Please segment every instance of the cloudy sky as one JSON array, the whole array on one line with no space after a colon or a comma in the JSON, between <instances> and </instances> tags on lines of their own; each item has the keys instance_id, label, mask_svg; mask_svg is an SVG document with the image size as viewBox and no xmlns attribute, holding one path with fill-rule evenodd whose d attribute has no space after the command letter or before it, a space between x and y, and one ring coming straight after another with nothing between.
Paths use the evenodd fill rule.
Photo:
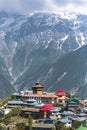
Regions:
<instances>
[{"instance_id":1,"label":"cloudy sky","mask_svg":"<svg viewBox=\"0 0 87 130\"><path fill-rule=\"evenodd\" d=\"M86 13L87 15L87 0L0 0L0 10L11 11L21 12L26 13L32 13L38 11L57 11L55 12L62 11L68 11L75 12Z\"/></svg>"}]
</instances>

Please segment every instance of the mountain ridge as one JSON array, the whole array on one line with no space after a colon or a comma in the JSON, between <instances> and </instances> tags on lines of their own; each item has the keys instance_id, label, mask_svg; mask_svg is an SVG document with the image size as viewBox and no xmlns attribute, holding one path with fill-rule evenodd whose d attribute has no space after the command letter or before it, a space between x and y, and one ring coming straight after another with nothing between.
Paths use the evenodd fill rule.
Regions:
<instances>
[{"instance_id":1,"label":"mountain ridge","mask_svg":"<svg viewBox=\"0 0 87 130\"><path fill-rule=\"evenodd\" d=\"M63 85L63 80L67 75L67 69L61 72L58 77L52 75L52 73L55 69L52 68L56 68L55 74L57 70L58 73L57 67L54 67L56 63L61 69L61 66L59 63L61 60L63 64L69 65L65 63L69 61L65 57L69 55L73 58L74 61L74 57L70 55L76 53L80 48L83 50L82 48L86 47L87 39L86 33L87 31L87 15L75 14L70 15L72 14L66 16L53 13L36 13L31 15L7 14L6 16L5 12L1 12L0 15L1 20L0 25L0 55L2 58L7 69L7 74L9 78L6 77L13 89L13 90L17 91L25 89L30 89L34 82L38 80L45 84L47 86L46 90L47 89L51 90L51 83L55 85L55 82L61 81ZM80 87L79 80L78 82L78 86L76 83L76 79L74 79L73 83L75 82L77 90L79 87L79 94L80 90L79 85ZM66 82L67 86L68 86L68 84L69 76ZM66 90L70 87L68 87L63 88ZM85 58L86 52L85 51L83 58L84 56ZM64 63L62 60L63 56L64 58ZM60 87L60 85L56 84L56 86ZM71 71L71 76L73 72L74 71ZM71 79L72 81L72 77L70 77ZM73 86L69 88L73 88ZM79 55L80 55L80 51L79 54L77 53ZM50 79L47 81L45 80ZM77 57L76 55L74 56ZM71 67L72 69L72 64ZM59 80L57 81L54 80Z\"/></svg>"}]
</instances>

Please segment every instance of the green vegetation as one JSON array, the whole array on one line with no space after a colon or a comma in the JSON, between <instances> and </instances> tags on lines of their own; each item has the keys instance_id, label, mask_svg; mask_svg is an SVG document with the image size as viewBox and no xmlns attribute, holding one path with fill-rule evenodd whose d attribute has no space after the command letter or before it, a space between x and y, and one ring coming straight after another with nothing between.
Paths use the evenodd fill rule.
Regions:
<instances>
[{"instance_id":1,"label":"green vegetation","mask_svg":"<svg viewBox=\"0 0 87 130\"><path fill-rule=\"evenodd\" d=\"M25 130L25 123L17 123L15 128L17 129L15 130Z\"/></svg>"},{"instance_id":2,"label":"green vegetation","mask_svg":"<svg viewBox=\"0 0 87 130\"><path fill-rule=\"evenodd\" d=\"M29 120L28 118L29 122L29 130L32 130L32 123L33 119L32 116L29 116Z\"/></svg>"},{"instance_id":3,"label":"green vegetation","mask_svg":"<svg viewBox=\"0 0 87 130\"><path fill-rule=\"evenodd\" d=\"M62 130L60 129L64 128L64 123L58 123L60 124L56 124L56 130Z\"/></svg>"},{"instance_id":4,"label":"green vegetation","mask_svg":"<svg viewBox=\"0 0 87 130\"><path fill-rule=\"evenodd\" d=\"M65 127L64 123L62 123L56 124L56 130L74 130L78 128L80 126L82 125L80 124L84 123L79 121L75 121L72 123L72 127Z\"/></svg>"},{"instance_id":5,"label":"green vegetation","mask_svg":"<svg viewBox=\"0 0 87 130\"><path fill-rule=\"evenodd\" d=\"M0 130L7 130L6 125L2 123L0 123Z\"/></svg>"},{"instance_id":6,"label":"green vegetation","mask_svg":"<svg viewBox=\"0 0 87 130\"><path fill-rule=\"evenodd\" d=\"M21 106L17 106L19 107L12 108L11 113L10 111L11 116L19 116L21 112L22 108Z\"/></svg>"},{"instance_id":7,"label":"green vegetation","mask_svg":"<svg viewBox=\"0 0 87 130\"><path fill-rule=\"evenodd\" d=\"M10 123L11 123L11 114L10 113L6 115L5 114L3 121L6 125Z\"/></svg>"},{"instance_id":8,"label":"green vegetation","mask_svg":"<svg viewBox=\"0 0 87 130\"><path fill-rule=\"evenodd\" d=\"M56 130L56 127L52 127L51 130Z\"/></svg>"},{"instance_id":9,"label":"green vegetation","mask_svg":"<svg viewBox=\"0 0 87 130\"><path fill-rule=\"evenodd\" d=\"M12 109L9 113L5 115L3 120L5 124L14 123L12 124L17 123L23 123L28 122L28 119L24 118L21 116L20 117L21 110L21 106L17 106L19 107L12 108Z\"/></svg>"},{"instance_id":10,"label":"green vegetation","mask_svg":"<svg viewBox=\"0 0 87 130\"><path fill-rule=\"evenodd\" d=\"M59 130L75 130L75 129L70 127L66 128L68 127L64 127L61 129Z\"/></svg>"},{"instance_id":11,"label":"green vegetation","mask_svg":"<svg viewBox=\"0 0 87 130\"><path fill-rule=\"evenodd\" d=\"M72 123L72 127L76 128L75 129L79 127L79 126L83 123L79 121L75 121Z\"/></svg>"},{"instance_id":12,"label":"green vegetation","mask_svg":"<svg viewBox=\"0 0 87 130\"><path fill-rule=\"evenodd\" d=\"M32 125L33 119L31 115L30 114L28 118L26 118L22 117L21 114L22 107L21 106L17 106L17 107L12 108L10 112L7 114L5 116L2 110L0 112L1 113L0 116L1 114L0 119L1 123L0 124L0 130L7 130L8 127L11 127L12 130L25 130L26 124L28 124L28 126L27 126L29 130L32 130ZM87 125L83 122L78 121L74 121L72 124L72 127L65 127L64 123L62 123L56 122L55 127L52 127L51 130L74 130L76 129L84 123L83 125ZM15 96L10 96L12 97L5 98L0 101L0 106L1 106L5 105L8 101L15 98ZM57 103L56 105L58 105ZM64 109L63 107L62 109Z\"/></svg>"},{"instance_id":13,"label":"green vegetation","mask_svg":"<svg viewBox=\"0 0 87 130\"><path fill-rule=\"evenodd\" d=\"M0 101L0 107L4 105L10 100L13 98L9 97L6 97L8 98L5 98L1 100Z\"/></svg>"}]
</instances>

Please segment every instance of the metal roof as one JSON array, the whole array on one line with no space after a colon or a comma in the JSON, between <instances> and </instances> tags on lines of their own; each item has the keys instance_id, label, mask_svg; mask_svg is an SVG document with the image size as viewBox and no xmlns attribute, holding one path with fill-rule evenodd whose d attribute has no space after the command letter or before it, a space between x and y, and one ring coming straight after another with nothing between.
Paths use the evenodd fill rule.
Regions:
<instances>
[{"instance_id":1,"label":"metal roof","mask_svg":"<svg viewBox=\"0 0 87 130\"><path fill-rule=\"evenodd\" d=\"M58 120L60 122L67 123L71 122L69 123L73 122L66 117L63 118Z\"/></svg>"},{"instance_id":2,"label":"metal roof","mask_svg":"<svg viewBox=\"0 0 87 130\"><path fill-rule=\"evenodd\" d=\"M61 107L54 107L52 111L51 109L51 112L57 112L61 111Z\"/></svg>"},{"instance_id":3,"label":"metal roof","mask_svg":"<svg viewBox=\"0 0 87 130\"><path fill-rule=\"evenodd\" d=\"M75 113L71 111L65 111L61 114L64 115L75 115Z\"/></svg>"},{"instance_id":4,"label":"metal roof","mask_svg":"<svg viewBox=\"0 0 87 130\"><path fill-rule=\"evenodd\" d=\"M78 117L76 118L72 118L72 120L83 121L87 120L87 118L85 117Z\"/></svg>"},{"instance_id":5,"label":"metal roof","mask_svg":"<svg viewBox=\"0 0 87 130\"><path fill-rule=\"evenodd\" d=\"M25 103L20 100L11 100L13 101L8 101L8 104L23 104Z\"/></svg>"},{"instance_id":6,"label":"metal roof","mask_svg":"<svg viewBox=\"0 0 87 130\"><path fill-rule=\"evenodd\" d=\"M29 98L28 100L27 98L27 102L36 102L36 100L34 99Z\"/></svg>"},{"instance_id":7,"label":"metal roof","mask_svg":"<svg viewBox=\"0 0 87 130\"><path fill-rule=\"evenodd\" d=\"M79 113L81 114L78 114L78 116L82 117L87 116L87 114L83 113Z\"/></svg>"},{"instance_id":8,"label":"metal roof","mask_svg":"<svg viewBox=\"0 0 87 130\"><path fill-rule=\"evenodd\" d=\"M44 106L44 103L39 103L41 104L36 104L35 107L39 107L37 108L42 107Z\"/></svg>"}]
</instances>

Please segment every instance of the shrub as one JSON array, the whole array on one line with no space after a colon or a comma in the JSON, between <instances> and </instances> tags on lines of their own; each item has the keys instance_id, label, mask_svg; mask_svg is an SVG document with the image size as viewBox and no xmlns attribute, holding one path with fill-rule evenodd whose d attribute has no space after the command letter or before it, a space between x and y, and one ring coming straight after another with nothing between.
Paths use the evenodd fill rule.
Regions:
<instances>
[{"instance_id":1,"label":"shrub","mask_svg":"<svg viewBox=\"0 0 87 130\"><path fill-rule=\"evenodd\" d=\"M71 127L65 128L67 127L64 127L60 130L75 130L75 129Z\"/></svg>"},{"instance_id":2,"label":"shrub","mask_svg":"<svg viewBox=\"0 0 87 130\"><path fill-rule=\"evenodd\" d=\"M29 116L28 120L29 126L29 130L32 130L32 123L33 119L32 116Z\"/></svg>"},{"instance_id":3,"label":"shrub","mask_svg":"<svg viewBox=\"0 0 87 130\"><path fill-rule=\"evenodd\" d=\"M16 129L19 130L25 130L25 123L20 123L16 124Z\"/></svg>"},{"instance_id":4,"label":"shrub","mask_svg":"<svg viewBox=\"0 0 87 130\"><path fill-rule=\"evenodd\" d=\"M21 112L22 107L21 106L17 106L19 107L12 108L11 112L10 112L12 116L16 116L17 115L18 117Z\"/></svg>"},{"instance_id":5,"label":"shrub","mask_svg":"<svg viewBox=\"0 0 87 130\"><path fill-rule=\"evenodd\" d=\"M79 121L75 121L72 123L72 127L76 128L75 129L79 127L79 126L83 123Z\"/></svg>"},{"instance_id":6,"label":"shrub","mask_svg":"<svg viewBox=\"0 0 87 130\"><path fill-rule=\"evenodd\" d=\"M3 120L5 124L9 124L11 121L11 114L9 112L6 116L5 114L4 120Z\"/></svg>"},{"instance_id":7,"label":"shrub","mask_svg":"<svg viewBox=\"0 0 87 130\"><path fill-rule=\"evenodd\" d=\"M2 123L0 123L0 130L7 130L6 125Z\"/></svg>"},{"instance_id":8,"label":"shrub","mask_svg":"<svg viewBox=\"0 0 87 130\"><path fill-rule=\"evenodd\" d=\"M64 123L58 123L60 124L56 124L56 130L62 130L60 129L64 127Z\"/></svg>"}]
</instances>

